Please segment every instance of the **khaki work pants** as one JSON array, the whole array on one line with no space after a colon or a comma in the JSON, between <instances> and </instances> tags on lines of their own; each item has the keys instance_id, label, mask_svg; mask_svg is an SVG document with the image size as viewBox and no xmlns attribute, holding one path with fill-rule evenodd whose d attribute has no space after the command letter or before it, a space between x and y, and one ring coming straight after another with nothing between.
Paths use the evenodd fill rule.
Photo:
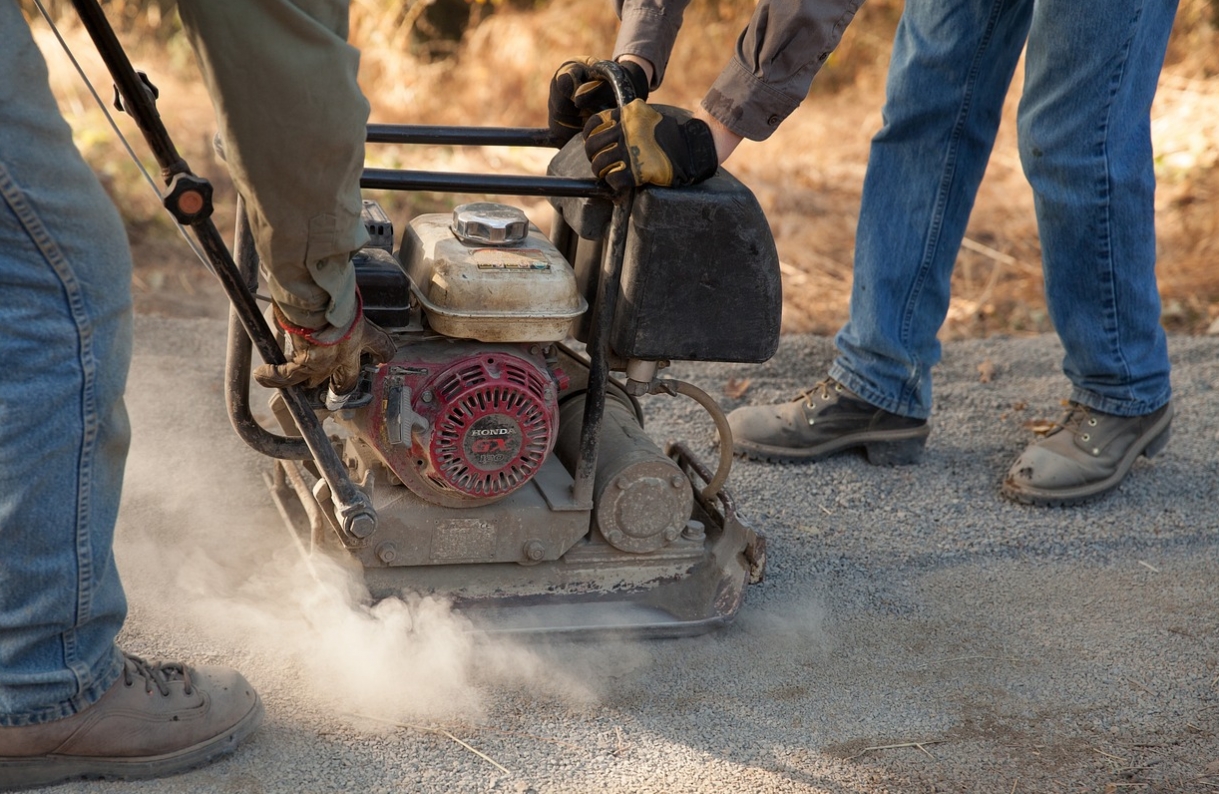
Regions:
<instances>
[{"instance_id":1,"label":"khaki work pants","mask_svg":"<svg viewBox=\"0 0 1219 794\"><path fill-rule=\"evenodd\" d=\"M359 52L347 43L349 0L178 0L179 12L214 104L229 170L244 202L272 296L291 322L312 328L350 325L356 309L354 272L348 256L368 240L361 219L360 179L369 106L357 83Z\"/></svg>"}]
</instances>

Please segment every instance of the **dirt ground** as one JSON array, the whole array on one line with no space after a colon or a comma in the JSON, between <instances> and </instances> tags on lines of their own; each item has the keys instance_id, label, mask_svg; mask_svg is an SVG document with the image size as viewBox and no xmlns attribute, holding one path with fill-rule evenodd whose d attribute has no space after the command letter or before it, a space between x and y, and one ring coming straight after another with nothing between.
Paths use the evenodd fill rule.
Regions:
<instances>
[{"instance_id":1,"label":"dirt ground","mask_svg":"<svg viewBox=\"0 0 1219 794\"><path fill-rule=\"evenodd\" d=\"M1055 414L1066 383L1053 365L1063 354L1054 336L951 341L936 372L937 408L925 457L917 467L878 467L851 453L801 467L736 461L728 485L749 522L768 536L767 578L749 589L735 623L705 636L670 641L563 643L477 639L434 603L392 599L370 609L353 581L308 576L262 483L269 463L237 440L224 413L223 321L139 316L128 400L134 437L115 549L132 608L120 642L134 654L239 667L266 702L266 723L233 757L189 774L145 783L74 783L55 791L171 794L353 792L440 794L679 794L1205 794L1219 789L1219 537L1216 529L1219 338L1171 336L1178 429L1164 453L1135 467L1117 493L1072 510L1013 505L997 493L1004 471L1030 438L1027 421ZM766 365L680 364L669 373L716 395L725 406L782 399L824 371L834 349L824 336L789 335ZM703 461L714 460L714 429L705 412L690 400L657 396L643 400L653 438L682 438ZM753 385L743 399L722 395L724 383L749 378ZM985 361L995 370L989 381L978 377Z\"/></svg>"}]
</instances>

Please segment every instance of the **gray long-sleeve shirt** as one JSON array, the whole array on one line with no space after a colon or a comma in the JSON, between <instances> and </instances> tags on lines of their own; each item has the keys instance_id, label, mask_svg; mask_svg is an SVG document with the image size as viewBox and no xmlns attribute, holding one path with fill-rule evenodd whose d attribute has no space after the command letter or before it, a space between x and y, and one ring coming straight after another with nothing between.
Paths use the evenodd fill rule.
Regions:
<instances>
[{"instance_id":1,"label":"gray long-sleeve shirt","mask_svg":"<svg viewBox=\"0 0 1219 794\"><path fill-rule=\"evenodd\" d=\"M863 0L760 0L748 24L737 40L735 53L701 102L705 110L735 133L753 140L765 140L805 97L815 75L835 47ZM688 0L614 0L621 24L613 56L635 55L651 62L655 68L652 88L658 87L663 78Z\"/></svg>"}]
</instances>

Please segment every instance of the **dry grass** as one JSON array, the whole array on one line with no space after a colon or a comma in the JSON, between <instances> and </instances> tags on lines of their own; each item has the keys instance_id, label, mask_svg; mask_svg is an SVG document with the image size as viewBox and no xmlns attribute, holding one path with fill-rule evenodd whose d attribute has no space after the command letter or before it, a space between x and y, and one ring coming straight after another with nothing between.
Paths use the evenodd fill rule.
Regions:
<instances>
[{"instance_id":1,"label":"dry grass","mask_svg":"<svg viewBox=\"0 0 1219 794\"><path fill-rule=\"evenodd\" d=\"M729 167L756 192L771 221L784 265L785 330L832 334L846 317L855 221L870 135L877 130L889 41L902 5L899 0L869 0L814 86L810 100L765 144L744 143ZM606 0L563 0L527 10L502 4L467 34L450 57L429 61L411 54L423 3L352 0L352 40L363 49L361 80L373 104L374 120L406 123L543 126L546 90L551 71L570 54L607 54L617 26ZM1165 324L1173 331L1203 333L1219 316L1219 278L1213 274L1219 248L1219 10L1212 0L1183 0L1152 117L1159 179L1159 273ZM1014 116L1018 77L954 274L952 306L942 334L947 338L1050 330L1041 291L1040 252L1030 194L1015 153ZM207 150L210 111L192 72L189 54L173 34L173 19L161 11L171 4L114 0L107 8L123 17L127 44L163 88L162 112L190 163L223 185L223 175L210 162ZM54 67L56 85L89 158L103 171L130 224L138 255L157 240L153 261L141 261L146 298L161 288L178 290L182 280L165 260L164 224L101 126L101 119L60 64ZM695 0L673 58L674 66L656 101L693 106L721 68L752 6L745 0ZM377 147L369 155L380 164L446 170L541 171L545 155L528 151L398 151ZM424 196L413 199L414 208L441 206L449 197ZM71 39L78 55L90 51L86 40L76 32ZM538 222L547 220L542 207L525 202ZM98 65L90 65L103 86L107 83Z\"/></svg>"}]
</instances>

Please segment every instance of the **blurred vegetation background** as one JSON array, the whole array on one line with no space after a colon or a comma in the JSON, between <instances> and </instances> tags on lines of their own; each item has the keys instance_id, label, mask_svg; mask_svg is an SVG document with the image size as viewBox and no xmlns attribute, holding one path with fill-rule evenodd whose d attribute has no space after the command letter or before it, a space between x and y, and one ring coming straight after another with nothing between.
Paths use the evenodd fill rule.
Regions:
<instances>
[{"instance_id":1,"label":"blurred vegetation background","mask_svg":"<svg viewBox=\"0 0 1219 794\"><path fill-rule=\"evenodd\" d=\"M618 26L610 0L351 0L351 41L362 50L361 83L373 106L373 121L428 124L544 126L548 79L560 62L575 54L609 55ZM903 0L867 0L813 85L809 99L768 142L743 144L728 167L754 190L770 218L783 262L786 330L830 334L846 319L854 227L869 138L878 128L890 43ZM1176 332L1219 333L1219 55L1219 0L1181 0L1152 121L1157 155L1159 272L1166 327ZM952 304L944 337L1050 331L1041 295L1040 252L1029 193L1015 151L1014 113L1022 82L1018 74L954 277ZM135 289L140 310L195 314L222 311L223 300L202 268L191 265L184 245L38 16L33 0L19 0L48 59L54 87L82 150L101 176L126 219L137 263ZM222 210L232 191L222 168L211 158L212 113L180 29L173 0L112 0L102 3L132 59L161 88L160 112L193 169L216 182ZM755 4L752 0L692 0L665 85L653 95L656 101L693 107L722 68ZM544 171L547 153L530 150L410 150L370 146L370 162L387 167L534 173ZM66 0L42 1L104 98L110 82ZM469 196L376 196L403 224L411 212L439 210ZM543 202L519 202L544 229L550 216ZM146 161L134 124L118 121Z\"/></svg>"}]
</instances>

